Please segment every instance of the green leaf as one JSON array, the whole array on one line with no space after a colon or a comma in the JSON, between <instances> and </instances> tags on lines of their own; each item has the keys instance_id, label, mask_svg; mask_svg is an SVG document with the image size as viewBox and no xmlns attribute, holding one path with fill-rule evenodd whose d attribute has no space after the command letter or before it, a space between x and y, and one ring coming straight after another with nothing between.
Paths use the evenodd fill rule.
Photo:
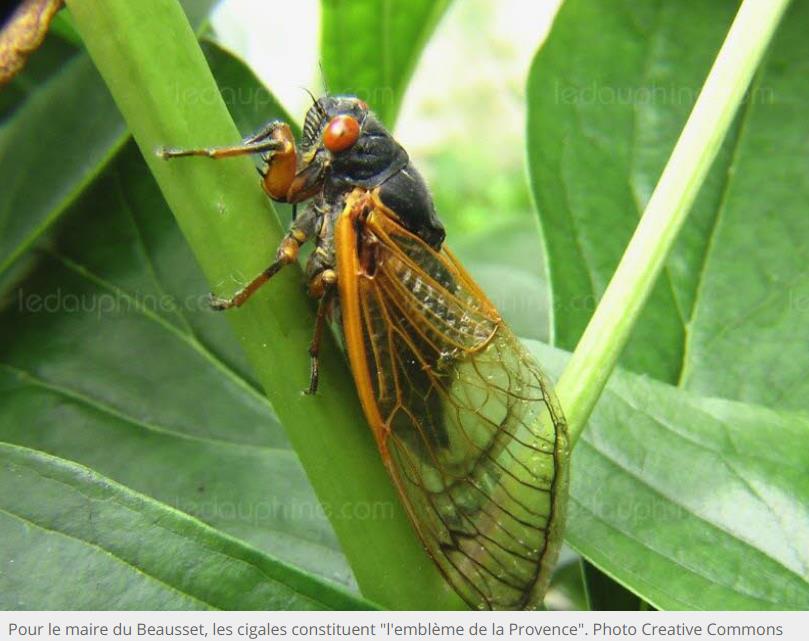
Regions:
<instances>
[{"instance_id":1,"label":"green leaf","mask_svg":"<svg viewBox=\"0 0 809 641\"><path fill-rule=\"evenodd\" d=\"M139 492L143 492L287 562L343 584L353 585L353 578L327 520L263 393L259 390L225 319L208 311L204 300L208 287L134 145L127 145L72 208L45 252L30 260L19 287L7 301L0 322L4 330L0 343L0 439L76 461ZM202 46L232 113L244 132L254 131L268 119L287 117L276 101L239 60L213 42L205 41ZM205 96L187 95L186 100L201 101ZM133 345L143 357L133 358ZM71 335L67 344L57 337Z\"/></svg>"},{"instance_id":2,"label":"green leaf","mask_svg":"<svg viewBox=\"0 0 809 641\"><path fill-rule=\"evenodd\" d=\"M623 0L571 0L562 6L550 36L533 61L528 84L528 140L530 176L548 253L555 314L553 320L556 344L573 350L623 252L679 134L738 6L737 1L669 3L662 0L640 3ZM692 317L696 288L723 183L730 152L721 152L697 202L619 362L629 369L675 384L682 366L687 321Z\"/></svg>"},{"instance_id":3,"label":"green leaf","mask_svg":"<svg viewBox=\"0 0 809 641\"><path fill-rule=\"evenodd\" d=\"M79 465L28 449L0 443L0 534L4 543L3 588L0 592L0 606L4 609L152 609L156 610L205 609L365 609L372 605L320 582L206 526L192 518L127 489ZM94 589L76 589L85 580Z\"/></svg>"},{"instance_id":4,"label":"green leaf","mask_svg":"<svg viewBox=\"0 0 809 641\"><path fill-rule=\"evenodd\" d=\"M706 395L728 397L778 408L805 411L809 408L809 350L809 243L809 217L805 214L809 195L809 124L806 117L809 94L806 78L809 71L809 44L801 27L809 21L809 1L793 1L774 42L748 104L728 172L708 252L701 271L690 275L699 283L689 329L680 385Z\"/></svg>"},{"instance_id":5,"label":"green leaf","mask_svg":"<svg viewBox=\"0 0 809 641\"><path fill-rule=\"evenodd\" d=\"M537 260L542 250L536 232L535 221L527 211L526 215L504 224L491 225L481 232L452 239L451 248L478 283L489 296L502 316L514 333L521 337L544 341L548 341L549 331L547 323L549 306L547 285L541 261Z\"/></svg>"},{"instance_id":6,"label":"green leaf","mask_svg":"<svg viewBox=\"0 0 809 641\"><path fill-rule=\"evenodd\" d=\"M206 30L209 16L211 12L217 4L219 0L178 0L183 9L185 15L190 23L198 32Z\"/></svg>"},{"instance_id":7,"label":"green leaf","mask_svg":"<svg viewBox=\"0 0 809 641\"><path fill-rule=\"evenodd\" d=\"M321 54L323 71L328 91L333 94L352 94L365 100L387 126L393 126L406 88L421 52L450 3L450 0L413 0L406 2L390 0L322 0Z\"/></svg>"},{"instance_id":8,"label":"green leaf","mask_svg":"<svg viewBox=\"0 0 809 641\"><path fill-rule=\"evenodd\" d=\"M63 211L92 180L126 140L125 126L112 99L101 83L100 78L88 56L79 54L26 101L0 133L0 172L7 187L0 192L0 272L6 270Z\"/></svg>"},{"instance_id":9,"label":"green leaf","mask_svg":"<svg viewBox=\"0 0 809 641\"><path fill-rule=\"evenodd\" d=\"M809 339L806 247L798 241L809 233L805 210L809 181L805 168L807 129L805 113L809 92L804 81L809 48L800 27L809 17L809 2L793 2L734 127L713 167L620 363L624 366L701 393L796 410L809 407L806 372L809 357L802 347ZM592 310L576 308L575 301L597 301L614 269L672 147L738 4L734 1L677 3L573 0L564 4L548 42L535 59L529 82L529 154L533 188L539 208L550 261L557 344L572 349Z\"/></svg>"},{"instance_id":10,"label":"green leaf","mask_svg":"<svg viewBox=\"0 0 809 641\"><path fill-rule=\"evenodd\" d=\"M809 419L801 414L776 411L760 406L703 397L642 377L616 369L574 452L566 541L596 566L659 609L755 610L760 609L808 609L809 600L809 484ZM531 344L539 360L553 374L562 370L565 359L560 353L537 343Z\"/></svg>"},{"instance_id":11,"label":"green leaf","mask_svg":"<svg viewBox=\"0 0 809 641\"><path fill-rule=\"evenodd\" d=\"M32 56L33 68L14 84L17 101L27 97L0 131L0 171L5 187L0 193L0 276L41 236L100 172L127 139L126 127L107 89L85 52L74 54L75 48L50 35L46 40L45 52ZM184 5L192 22L198 25L207 15L215 0L185 0ZM29 85L47 73L48 81L33 88ZM7 114L14 106L3 98L0 107ZM54 65L69 58L55 73Z\"/></svg>"},{"instance_id":12,"label":"green leaf","mask_svg":"<svg viewBox=\"0 0 809 641\"><path fill-rule=\"evenodd\" d=\"M75 44L67 40L60 35L55 35L53 31L55 24L62 21L59 17L65 12L58 12L51 24L51 31L37 50L30 55L22 71L14 77L8 84L4 85L0 94L0 128L5 127L10 114L23 105L27 98L31 95L73 57L79 50Z\"/></svg>"},{"instance_id":13,"label":"green leaf","mask_svg":"<svg viewBox=\"0 0 809 641\"><path fill-rule=\"evenodd\" d=\"M130 143L104 174L77 203L39 261L0 314L0 396L0 439L76 461L128 486L193 515L272 554L328 578L351 584L351 575L332 532L267 401L256 384L224 318L207 310L207 286L135 146Z\"/></svg>"}]
</instances>

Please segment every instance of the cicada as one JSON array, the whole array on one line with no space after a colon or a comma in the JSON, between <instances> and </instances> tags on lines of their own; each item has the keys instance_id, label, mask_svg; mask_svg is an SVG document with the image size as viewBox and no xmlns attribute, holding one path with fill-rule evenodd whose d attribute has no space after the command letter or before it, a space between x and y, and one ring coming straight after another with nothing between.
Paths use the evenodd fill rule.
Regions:
<instances>
[{"instance_id":1,"label":"cicada","mask_svg":"<svg viewBox=\"0 0 809 641\"><path fill-rule=\"evenodd\" d=\"M274 121L233 147L161 151L164 158L193 155L219 158L243 154L260 154L261 185L271 200L301 205L278 249L273 264L230 298L211 298L215 310L238 307L284 266L296 261L302 245L311 240L315 246L304 268L310 294L319 300L311 354L310 394L317 390L320 338L329 317L340 330L361 404L386 467L421 542L451 586L471 607L485 609L529 609L540 605L559 549L564 516L568 441L564 419L549 382L534 359L504 323L498 311L444 243L445 234L426 184L407 154L361 99L347 96L323 96L308 109L299 145L286 122Z\"/></svg>"}]
</instances>

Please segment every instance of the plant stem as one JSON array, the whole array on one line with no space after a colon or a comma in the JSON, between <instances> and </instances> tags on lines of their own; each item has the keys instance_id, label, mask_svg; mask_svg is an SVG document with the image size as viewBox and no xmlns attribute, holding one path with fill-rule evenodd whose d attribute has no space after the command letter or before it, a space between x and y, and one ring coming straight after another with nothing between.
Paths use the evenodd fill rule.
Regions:
<instances>
[{"instance_id":1,"label":"plant stem","mask_svg":"<svg viewBox=\"0 0 809 641\"><path fill-rule=\"evenodd\" d=\"M281 235L280 225L257 183L253 162L244 157L215 162L201 158L166 163L154 153L161 146L188 147L232 143L240 139L188 22L176 0L70 0L66 1L89 52L111 92L198 261L217 293L229 293L234 272L247 279L269 265ZM344 359L329 339L323 346L320 392L314 398L301 393L309 377L308 347L313 326L312 306L303 296L300 270L289 268L277 276L243 308L227 315L296 451L342 545L364 596L386 607L409 609L457 609L465 605L448 587L416 539L383 466L362 412Z\"/></svg>"},{"instance_id":2,"label":"plant stem","mask_svg":"<svg viewBox=\"0 0 809 641\"><path fill-rule=\"evenodd\" d=\"M744 0L740 8L635 232L598 306L559 381L557 391L568 421L572 444L577 440L620 355L670 250L728 130L768 44L790 0Z\"/></svg>"}]
</instances>

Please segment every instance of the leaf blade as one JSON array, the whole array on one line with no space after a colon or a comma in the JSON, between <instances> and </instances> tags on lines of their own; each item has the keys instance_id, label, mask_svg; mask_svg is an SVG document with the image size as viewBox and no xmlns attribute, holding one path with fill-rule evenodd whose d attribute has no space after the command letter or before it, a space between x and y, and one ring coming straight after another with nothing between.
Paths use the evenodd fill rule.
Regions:
<instances>
[{"instance_id":1,"label":"leaf blade","mask_svg":"<svg viewBox=\"0 0 809 641\"><path fill-rule=\"evenodd\" d=\"M14 576L8 578L10 589L2 591L5 609L48 606L53 609L75 609L79 604L90 609L195 609L202 608L243 609L292 608L296 609L367 608L370 604L317 581L220 534L189 517L120 486L80 466L29 449L0 443L0 477L7 492L3 492L0 523L12 549L25 558L25 551L42 550L43 540L60 559L76 563L79 574L100 580L108 589L75 592L74 579L59 583L47 569L40 577L41 562L20 563L17 567L29 577L22 583L39 598L16 594ZM33 501L19 500L24 496L37 498Z\"/></svg>"},{"instance_id":2,"label":"leaf blade","mask_svg":"<svg viewBox=\"0 0 809 641\"><path fill-rule=\"evenodd\" d=\"M225 319L205 309L205 283L156 186L148 174L137 151L131 142L69 214L51 243L0 316L4 331L0 343L0 438L78 462L132 488L185 511L276 556L349 586L352 577L326 519L270 406L253 379Z\"/></svg>"},{"instance_id":3,"label":"leaf blade","mask_svg":"<svg viewBox=\"0 0 809 641\"><path fill-rule=\"evenodd\" d=\"M328 91L335 94L346 93L365 99L387 127L395 122L406 87L422 49L450 4L450 0L419 0L405 4L382 0L364 0L348 3L341 0L323 0L321 4L322 14L321 47L322 63Z\"/></svg>"},{"instance_id":4,"label":"leaf blade","mask_svg":"<svg viewBox=\"0 0 809 641\"><path fill-rule=\"evenodd\" d=\"M809 424L805 416L737 402L702 397L647 378L616 369L579 442L572 466L567 541L589 561L659 609L805 609L809 603L809 554L802 543L809 535L809 483L802 472L809 463ZM541 362L555 373L563 370L564 355L536 343L530 343Z\"/></svg>"},{"instance_id":5,"label":"leaf blade","mask_svg":"<svg viewBox=\"0 0 809 641\"><path fill-rule=\"evenodd\" d=\"M562 6L550 38L536 56L529 77L528 141L531 184L539 211L548 255L555 309L560 310L553 320L557 345L573 350L619 260L682 127L736 9L736 3L689 4L688 12L659 1L642 5L616 0L606 3L576 0ZM715 215L712 206L721 194L723 170L730 156L727 149L722 151L692 211L684 234L678 241L621 357L622 366L673 383L679 379L694 283L687 277L693 265L698 265Z\"/></svg>"},{"instance_id":6,"label":"leaf blade","mask_svg":"<svg viewBox=\"0 0 809 641\"><path fill-rule=\"evenodd\" d=\"M809 97L805 84L807 45L801 35L799 25L809 18L809 4L794 1L760 72L756 86L748 98L747 113L726 184L704 269L699 275L699 286L686 349L680 385L708 396L719 396L803 412L809 408L805 373L809 359L803 347L809 338L806 320L809 297L806 239L809 235L804 206L809 193L809 174L805 170L809 150L806 145L807 127L803 113Z\"/></svg>"},{"instance_id":7,"label":"leaf blade","mask_svg":"<svg viewBox=\"0 0 809 641\"><path fill-rule=\"evenodd\" d=\"M64 51L74 52L58 39L48 36L45 42L45 50L54 49L63 54L41 64L48 64L49 81L29 94L0 132L0 172L13 187L0 191L0 274L6 272L62 214L112 159L128 138L126 127L107 89L86 53L82 51L75 53L63 67L50 68L63 61ZM214 4L213 0L183 0L183 7L193 24L200 25ZM33 61L37 62L46 55L34 55ZM44 72L35 69L34 79ZM38 144L28 144L35 139Z\"/></svg>"}]
</instances>

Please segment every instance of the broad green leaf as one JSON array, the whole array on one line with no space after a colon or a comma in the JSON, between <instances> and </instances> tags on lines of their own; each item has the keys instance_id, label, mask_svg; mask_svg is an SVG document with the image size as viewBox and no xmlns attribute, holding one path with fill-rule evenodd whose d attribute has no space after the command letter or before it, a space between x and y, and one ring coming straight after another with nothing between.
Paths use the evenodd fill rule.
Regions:
<instances>
[{"instance_id":1,"label":"broad green leaf","mask_svg":"<svg viewBox=\"0 0 809 641\"><path fill-rule=\"evenodd\" d=\"M704 397L617 369L576 447L573 459L566 540L587 559L659 609L809 609L809 509L809 418L800 414L776 411L760 406ZM564 367L561 353L533 342L535 355L554 374Z\"/></svg>"},{"instance_id":2,"label":"broad green leaf","mask_svg":"<svg viewBox=\"0 0 809 641\"><path fill-rule=\"evenodd\" d=\"M796 0L786 15L759 76L744 117L713 230L710 249L701 272L690 275L700 282L689 328L681 385L707 395L728 397L781 408L806 411L809 407L809 295L809 219L806 206L809 201L809 122L806 117L809 100L809 45L803 27L809 20L809 1Z\"/></svg>"},{"instance_id":3,"label":"broad green leaf","mask_svg":"<svg viewBox=\"0 0 809 641\"><path fill-rule=\"evenodd\" d=\"M555 342L561 347L573 349L617 264L682 127L739 3L733 0L706 3L695 0L673 3L657 0L641 3L624 0L570 0L561 7L550 36L534 60L528 83L528 154L532 186L541 220L548 258L553 296ZM622 366L675 384L683 364L687 326L694 314L694 301L732 152L733 139L720 154L667 265L621 359Z\"/></svg>"},{"instance_id":4,"label":"broad green leaf","mask_svg":"<svg viewBox=\"0 0 809 641\"><path fill-rule=\"evenodd\" d=\"M4 610L31 609L145 609L164 610L197 609L263 610L284 609L365 609L372 605L304 574L202 524L195 519L130 490L82 466L26 448L0 443L0 531L4 551L0 605Z\"/></svg>"},{"instance_id":5,"label":"broad green leaf","mask_svg":"<svg viewBox=\"0 0 809 641\"><path fill-rule=\"evenodd\" d=\"M1 438L76 460L283 559L331 579L353 585L352 577L325 517L262 392L258 391L224 318L209 312L204 301L208 288L135 147L130 144L79 201L42 258L6 305L0 373L4 381L0 426ZM205 53L239 126L249 133L271 118L287 118L284 112L241 62L212 42L204 42ZM56 337L72 336L66 345ZM184 96L191 101L205 96Z\"/></svg>"},{"instance_id":6,"label":"broad green leaf","mask_svg":"<svg viewBox=\"0 0 809 641\"><path fill-rule=\"evenodd\" d=\"M331 530L265 398L250 375L224 317L207 310L205 282L137 150L131 143L73 208L32 273L28 275L0 315L0 395L0 439L77 461L108 477L195 516L278 557L329 578L349 584L351 576Z\"/></svg>"},{"instance_id":7,"label":"broad green leaf","mask_svg":"<svg viewBox=\"0 0 809 641\"><path fill-rule=\"evenodd\" d=\"M46 53L33 56L34 70L15 84L14 94L19 101L25 100L0 129L0 173L5 187L0 192L0 274L8 269L53 223L100 172L127 139L126 128L109 93L85 52L75 53L71 46L54 42L58 37L49 36L46 40ZM214 4L214 0L185 0L183 4L192 24L200 24ZM49 80L39 85L21 85L30 77L32 82L44 75L39 67L45 64ZM9 114L17 105L7 103L5 97L0 104L3 113ZM52 70L62 56L65 61L56 73Z\"/></svg>"},{"instance_id":8,"label":"broad green leaf","mask_svg":"<svg viewBox=\"0 0 809 641\"><path fill-rule=\"evenodd\" d=\"M51 24L51 31L39 48L30 55L23 70L7 84L3 86L0 92L0 127L4 127L10 114L24 104L25 100L74 56L79 51L75 44L58 35L53 35L53 27L57 22L62 23L60 17L63 12L59 12Z\"/></svg>"},{"instance_id":9,"label":"broad green leaf","mask_svg":"<svg viewBox=\"0 0 809 641\"><path fill-rule=\"evenodd\" d=\"M624 366L705 394L801 411L809 408L808 352L809 263L805 239L809 234L805 205L809 192L806 108L809 92L805 82L809 49L801 27L809 18L809 2L797 0L787 14L736 124L715 165L621 362ZM563 6L550 39L535 60L529 83L529 151L533 184L548 249L556 315L553 322L560 347L573 348L591 310L576 311L572 302L599 297L649 196L738 5L737 1L679 3L572 0Z\"/></svg>"},{"instance_id":10,"label":"broad green leaf","mask_svg":"<svg viewBox=\"0 0 809 641\"><path fill-rule=\"evenodd\" d=\"M406 2L391 0L322 0L321 52L323 69L328 92L334 94L345 93L355 95L367 102L387 126L393 126L406 88L421 52L449 4L451 0L413 0Z\"/></svg>"},{"instance_id":11,"label":"broad green leaf","mask_svg":"<svg viewBox=\"0 0 809 641\"><path fill-rule=\"evenodd\" d=\"M36 91L13 116L0 133L0 172L3 176L4 188L0 194L0 271L7 269L53 222L92 180L126 139L125 127L116 108L87 55L79 54L72 58L62 70Z\"/></svg>"},{"instance_id":12,"label":"broad green leaf","mask_svg":"<svg viewBox=\"0 0 809 641\"><path fill-rule=\"evenodd\" d=\"M489 296L504 319L519 337L548 341L548 292L541 260L541 244L536 232L535 221L529 217L524 216L507 223L488 227L482 232L471 235L448 238L449 246Z\"/></svg>"}]
</instances>

